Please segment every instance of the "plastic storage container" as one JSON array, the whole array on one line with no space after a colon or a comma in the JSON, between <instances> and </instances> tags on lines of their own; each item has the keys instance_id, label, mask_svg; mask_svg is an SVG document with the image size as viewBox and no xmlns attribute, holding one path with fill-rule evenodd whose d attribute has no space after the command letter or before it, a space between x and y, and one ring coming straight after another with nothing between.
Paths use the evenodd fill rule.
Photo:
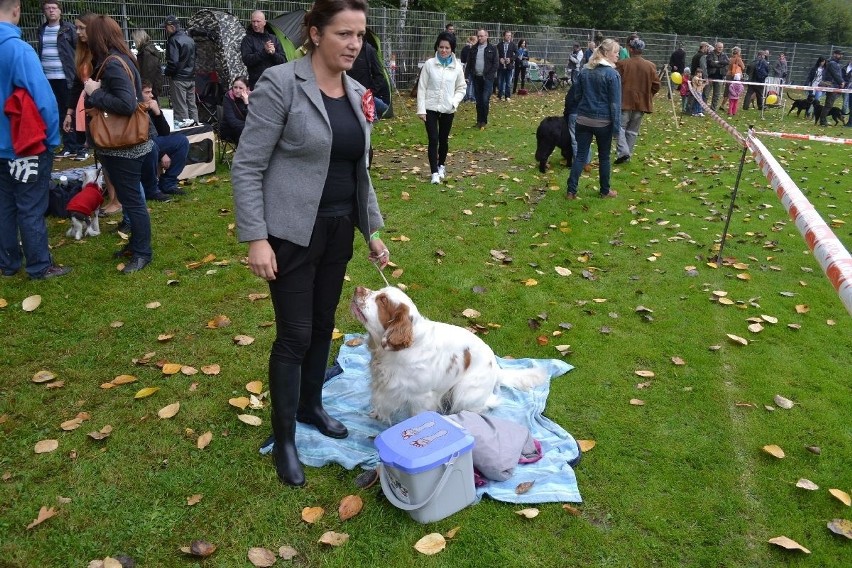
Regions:
<instances>
[{"instance_id":1,"label":"plastic storage container","mask_svg":"<svg viewBox=\"0 0 852 568\"><path fill-rule=\"evenodd\" d=\"M471 504L476 496L473 474L472 451L474 440L472 436L436 412L429 411L408 419L382 432L375 440L382 466L380 470L380 480L383 491L388 500L397 507L408 512L415 521L426 523L443 519Z\"/></svg>"}]
</instances>

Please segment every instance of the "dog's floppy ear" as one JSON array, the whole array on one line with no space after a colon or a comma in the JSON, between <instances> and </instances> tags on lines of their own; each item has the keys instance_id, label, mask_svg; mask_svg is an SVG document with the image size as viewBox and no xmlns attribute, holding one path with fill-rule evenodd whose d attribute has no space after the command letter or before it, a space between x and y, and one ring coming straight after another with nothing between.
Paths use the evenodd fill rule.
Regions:
<instances>
[{"instance_id":1,"label":"dog's floppy ear","mask_svg":"<svg viewBox=\"0 0 852 568\"><path fill-rule=\"evenodd\" d=\"M390 318L384 322L385 328L385 332L382 338L382 347L389 350L394 351L400 350L411 346L413 342L413 324L408 305L404 304L391 304L389 301L387 307Z\"/></svg>"}]
</instances>

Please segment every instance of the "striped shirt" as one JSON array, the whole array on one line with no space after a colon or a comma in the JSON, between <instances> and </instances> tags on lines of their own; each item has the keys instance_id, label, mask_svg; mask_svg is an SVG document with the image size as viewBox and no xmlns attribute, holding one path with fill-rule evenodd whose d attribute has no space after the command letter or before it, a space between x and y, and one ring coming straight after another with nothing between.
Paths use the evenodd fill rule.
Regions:
<instances>
[{"instance_id":1,"label":"striped shirt","mask_svg":"<svg viewBox=\"0 0 852 568\"><path fill-rule=\"evenodd\" d=\"M61 25L57 24L56 26L46 26L42 37L43 45L41 56L41 61L45 75L49 80L60 79L65 79L62 63L59 57L57 42L58 33Z\"/></svg>"}]
</instances>

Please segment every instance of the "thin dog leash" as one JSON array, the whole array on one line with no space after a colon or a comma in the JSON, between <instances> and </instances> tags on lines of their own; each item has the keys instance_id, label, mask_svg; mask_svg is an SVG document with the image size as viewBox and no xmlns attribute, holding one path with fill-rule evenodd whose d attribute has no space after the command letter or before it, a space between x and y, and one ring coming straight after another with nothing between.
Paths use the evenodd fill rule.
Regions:
<instances>
[{"instance_id":1,"label":"thin dog leash","mask_svg":"<svg viewBox=\"0 0 852 568\"><path fill-rule=\"evenodd\" d=\"M375 261L371 261L374 265L382 278L384 281L387 287L391 286L380 267L379 268L379 263L380 261L378 257ZM382 253L382 255L387 254L387 250L384 250L386 251Z\"/></svg>"}]
</instances>

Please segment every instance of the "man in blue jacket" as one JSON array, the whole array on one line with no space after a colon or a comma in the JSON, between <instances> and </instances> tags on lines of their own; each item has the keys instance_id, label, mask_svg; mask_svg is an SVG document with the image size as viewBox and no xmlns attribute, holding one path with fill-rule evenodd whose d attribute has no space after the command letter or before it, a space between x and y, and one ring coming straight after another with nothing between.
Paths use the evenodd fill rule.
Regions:
<instances>
[{"instance_id":1,"label":"man in blue jacket","mask_svg":"<svg viewBox=\"0 0 852 568\"><path fill-rule=\"evenodd\" d=\"M68 98L74 81L76 77L75 56L77 37L74 25L61 19L62 7L60 0L43 0L42 5L45 21L37 30L37 51L45 74L53 91L60 116L69 108L73 108L76 104L69 104ZM81 145L77 141L77 130L73 129L63 135L63 151L60 157L69 158L76 157Z\"/></svg>"},{"instance_id":2,"label":"man in blue jacket","mask_svg":"<svg viewBox=\"0 0 852 568\"><path fill-rule=\"evenodd\" d=\"M21 14L20 0L0 0L0 100L5 110L0 117L0 276L15 277L26 258L26 271L31 279L42 279L65 275L71 269L54 265L48 245L48 233L45 218L49 197L49 184L53 161L53 152L59 143L59 114L52 91L33 48L21 39L21 30L17 27Z\"/></svg>"}]
</instances>

